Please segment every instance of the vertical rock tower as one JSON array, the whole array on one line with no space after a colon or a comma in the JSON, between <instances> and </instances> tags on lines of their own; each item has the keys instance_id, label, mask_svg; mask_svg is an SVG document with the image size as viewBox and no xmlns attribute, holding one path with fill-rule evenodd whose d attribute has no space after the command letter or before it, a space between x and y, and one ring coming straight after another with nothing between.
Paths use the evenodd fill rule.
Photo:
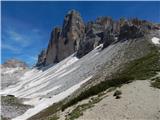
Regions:
<instances>
[{"instance_id":1,"label":"vertical rock tower","mask_svg":"<svg viewBox=\"0 0 160 120\"><path fill-rule=\"evenodd\" d=\"M45 65L47 65L59 62L60 61L72 54L76 51L78 50L80 40L83 38L85 31L85 25L80 15L77 11L73 10L72 10L68 12L64 19L63 26L62 28L57 27L52 30L51 35L47 50L46 51L46 57L45 61L41 62L42 63L46 62L45 63ZM41 66L40 64L37 65Z\"/></svg>"}]
</instances>

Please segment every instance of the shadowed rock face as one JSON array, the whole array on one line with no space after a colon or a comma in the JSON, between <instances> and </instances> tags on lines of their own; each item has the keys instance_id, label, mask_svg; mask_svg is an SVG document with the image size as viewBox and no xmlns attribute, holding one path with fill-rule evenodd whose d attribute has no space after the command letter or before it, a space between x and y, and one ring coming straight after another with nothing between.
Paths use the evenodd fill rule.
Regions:
<instances>
[{"instance_id":1,"label":"shadowed rock face","mask_svg":"<svg viewBox=\"0 0 160 120\"><path fill-rule=\"evenodd\" d=\"M105 35L106 31L113 31L113 25L114 21L109 17L101 17L97 18L95 22L91 21L93 22L88 22L86 26L86 30L84 31L86 31L85 36L82 40L81 38L80 45L78 46L80 46L77 52L77 57L82 57L88 53L96 47L101 44L105 42L106 39L105 38L106 36Z\"/></svg>"},{"instance_id":2,"label":"shadowed rock face","mask_svg":"<svg viewBox=\"0 0 160 120\"><path fill-rule=\"evenodd\" d=\"M78 12L74 10L70 10L72 11L69 11L67 15L65 17L63 24L63 26L60 38L59 47L58 56L58 60L60 61L72 54L79 48L79 43L82 38L83 38L85 30L85 26L83 21Z\"/></svg>"},{"instance_id":3,"label":"shadowed rock face","mask_svg":"<svg viewBox=\"0 0 160 120\"><path fill-rule=\"evenodd\" d=\"M72 10L67 13L67 14L64 19L64 20L62 28L56 28L52 31L51 36L51 37L46 53L42 52L40 53L38 61L37 66L43 65L47 65L59 62L60 61L72 54L76 52L77 52L76 56L80 58L82 57L91 51L96 47L101 44L103 44L103 48L105 48L114 43L127 40L143 37L145 36L145 34L155 29L160 29L158 25L152 23L144 20L140 20L136 18L127 20L123 18L115 22L112 18L108 17L99 17L94 21L90 21L86 24L85 25L80 15L77 11L73 10Z\"/></svg>"},{"instance_id":4,"label":"shadowed rock face","mask_svg":"<svg viewBox=\"0 0 160 120\"><path fill-rule=\"evenodd\" d=\"M38 56L38 61L36 65L37 66L44 66L46 62L46 50L42 50L40 54Z\"/></svg>"},{"instance_id":5,"label":"shadowed rock face","mask_svg":"<svg viewBox=\"0 0 160 120\"><path fill-rule=\"evenodd\" d=\"M85 26L82 19L77 11L73 10L72 10L68 12L64 19L63 25L62 29L57 27L52 31L51 36L46 53L42 52L41 53L39 56L38 61L36 66L42 66L51 64L56 63L62 60L72 54L76 51L77 51L79 47L79 43L83 36L84 36L85 30Z\"/></svg>"},{"instance_id":6,"label":"shadowed rock face","mask_svg":"<svg viewBox=\"0 0 160 120\"><path fill-rule=\"evenodd\" d=\"M57 63L58 61L58 52L59 48L58 43L59 45L59 39L61 30L62 29L57 27L55 28L54 29L51 34L51 38L49 43L48 46L46 54L46 59L45 63L48 64Z\"/></svg>"}]
</instances>

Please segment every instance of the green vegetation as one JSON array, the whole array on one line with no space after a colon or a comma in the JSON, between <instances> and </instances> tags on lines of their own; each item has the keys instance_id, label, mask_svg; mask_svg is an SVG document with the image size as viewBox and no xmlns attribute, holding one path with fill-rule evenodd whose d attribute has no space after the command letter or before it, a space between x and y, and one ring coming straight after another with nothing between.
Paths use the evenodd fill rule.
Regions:
<instances>
[{"instance_id":1,"label":"green vegetation","mask_svg":"<svg viewBox=\"0 0 160 120\"><path fill-rule=\"evenodd\" d=\"M143 80L147 79L151 77L152 77L157 74L157 71L160 71L160 54L158 50L152 50L152 52L144 57L141 58L133 61L128 64L128 65L121 75L122 76L128 75L126 76L131 77L136 80L138 79Z\"/></svg>"},{"instance_id":2,"label":"green vegetation","mask_svg":"<svg viewBox=\"0 0 160 120\"><path fill-rule=\"evenodd\" d=\"M8 95L6 96L1 96L1 104L16 105L14 106L20 107L20 106L33 107L29 105L25 105L21 103L23 102L21 100L16 98L16 97L12 95Z\"/></svg>"},{"instance_id":3,"label":"green vegetation","mask_svg":"<svg viewBox=\"0 0 160 120\"><path fill-rule=\"evenodd\" d=\"M83 111L91 107L89 103L81 105L80 105L75 108L66 118L65 120L74 120L76 118L81 117L79 116L83 115Z\"/></svg>"},{"instance_id":4,"label":"green vegetation","mask_svg":"<svg viewBox=\"0 0 160 120\"><path fill-rule=\"evenodd\" d=\"M94 98L90 98L92 99L87 103L80 105L78 105L74 110L73 109L71 113L69 113L65 120L73 120L81 116L82 114L83 116L83 112L88 109L94 106L94 104L100 101L101 100L103 99L98 97L92 97Z\"/></svg>"},{"instance_id":5,"label":"green vegetation","mask_svg":"<svg viewBox=\"0 0 160 120\"><path fill-rule=\"evenodd\" d=\"M1 119L0 120L9 120L9 118L6 118L1 115Z\"/></svg>"},{"instance_id":6,"label":"green vegetation","mask_svg":"<svg viewBox=\"0 0 160 120\"><path fill-rule=\"evenodd\" d=\"M52 116L47 118L47 120L58 120L60 118L56 115L58 114L56 114L52 115Z\"/></svg>"},{"instance_id":7,"label":"green vegetation","mask_svg":"<svg viewBox=\"0 0 160 120\"><path fill-rule=\"evenodd\" d=\"M51 106L47 108L41 112L28 119L29 120L36 120L40 118L42 119L40 120L47 120L45 119L49 120L47 119L52 120L56 120L56 117L58 120L58 116L54 114L58 111L61 110L62 103L63 101L60 102L56 103L55 103ZM52 115L54 116L51 116Z\"/></svg>"},{"instance_id":8,"label":"green vegetation","mask_svg":"<svg viewBox=\"0 0 160 120\"><path fill-rule=\"evenodd\" d=\"M109 88L108 88L107 92L111 92L117 89L115 88L117 87L111 87Z\"/></svg>"},{"instance_id":9,"label":"green vegetation","mask_svg":"<svg viewBox=\"0 0 160 120\"><path fill-rule=\"evenodd\" d=\"M158 76L154 78L153 78L151 82L151 86L157 88L159 88L160 90L160 77Z\"/></svg>"},{"instance_id":10,"label":"green vegetation","mask_svg":"<svg viewBox=\"0 0 160 120\"><path fill-rule=\"evenodd\" d=\"M152 49L152 51L147 55L139 59L133 61L127 64L124 70L120 73L113 77L112 79L108 80L108 78L106 78L106 80L92 87L85 91L84 91L79 95L75 98L71 100L67 103L62 106L62 111L66 109L66 108L71 106L82 100L90 97L94 95L96 95L103 91L104 91L109 88L114 87L119 87L124 84L132 82L134 80L144 80L153 76L157 74L157 71L160 71L160 64L159 60L160 54L157 49Z\"/></svg>"},{"instance_id":11,"label":"green vegetation","mask_svg":"<svg viewBox=\"0 0 160 120\"><path fill-rule=\"evenodd\" d=\"M20 104L20 100L19 100L15 97L11 95L6 95L8 96L1 96L2 104L4 103L2 102L6 102L8 104Z\"/></svg>"},{"instance_id":12,"label":"green vegetation","mask_svg":"<svg viewBox=\"0 0 160 120\"><path fill-rule=\"evenodd\" d=\"M83 92L78 96L62 106L62 111L68 107L73 105L77 103L77 102L92 96L95 95L96 95L101 92L106 90L107 89L111 87L119 87L123 84L125 83L129 83L133 78L127 77L122 77L120 78L116 78L111 80L107 80L100 83L94 86Z\"/></svg>"},{"instance_id":13,"label":"green vegetation","mask_svg":"<svg viewBox=\"0 0 160 120\"><path fill-rule=\"evenodd\" d=\"M123 68L122 72L115 75L110 79L107 78L106 77L104 81L94 86L93 86L86 90L82 92L76 97L66 103L64 102L65 100L58 103L54 104L45 110L34 116L33 118L29 119L30 120L34 120L40 118L45 118L46 120L46 116L48 116L52 115L57 112L57 111L62 110L62 111L71 106L79 102L80 101L88 98L95 95L99 95L98 96L97 98L93 100L92 98L88 103L81 105L77 106L66 118L66 120L73 120L83 114L83 111L93 106L94 106L95 103L100 101L101 96L102 96L106 93L102 92L107 90L107 92L112 91L124 84L126 84L131 82L134 80L144 80L152 77L156 75L159 70L160 72L160 53L155 48L151 50L150 54L147 55L141 58L130 62L126 64L124 70ZM158 79L154 79L151 84L155 87L160 88L160 80ZM55 120L59 118L57 117L52 117L48 119L51 120Z\"/></svg>"}]
</instances>

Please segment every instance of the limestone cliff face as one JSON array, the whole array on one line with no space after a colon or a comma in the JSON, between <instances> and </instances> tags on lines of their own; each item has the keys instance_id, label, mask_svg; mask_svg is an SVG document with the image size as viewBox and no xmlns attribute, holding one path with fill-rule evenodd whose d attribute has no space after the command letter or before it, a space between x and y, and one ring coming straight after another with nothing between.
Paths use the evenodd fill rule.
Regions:
<instances>
[{"instance_id":1,"label":"limestone cliff face","mask_svg":"<svg viewBox=\"0 0 160 120\"><path fill-rule=\"evenodd\" d=\"M85 30L85 26L83 21L80 15L77 11L73 10L72 10L70 11L69 11L67 15L65 17L63 24L63 26L60 38L59 47L58 56L58 60L60 61L65 58L74 53L79 47L79 43L82 38L83 38Z\"/></svg>"},{"instance_id":2,"label":"limestone cliff face","mask_svg":"<svg viewBox=\"0 0 160 120\"><path fill-rule=\"evenodd\" d=\"M51 37L49 42L46 54L46 64L58 63L56 62L58 62L58 56L59 44L58 46L59 42L59 39L61 31L61 28L55 27L57 28L53 28L55 29L51 32Z\"/></svg>"},{"instance_id":3,"label":"limestone cliff face","mask_svg":"<svg viewBox=\"0 0 160 120\"><path fill-rule=\"evenodd\" d=\"M139 38L145 36L145 34L155 29L160 29L158 25L152 23L144 20L140 20L136 18L132 19L128 19L120 18L120 19L116 21L114 20L110 17L99 17L94 21L90 21L87 23L85 25L80 15L77 11L73 10L72 10L67 13L67 14L64 19L62 28L58 28L58 27L54 28L51 34L51 37L46 52L41 52L38 59L37 66L46 65L47 65L59 62L70 55L76 52L76 56L80 58L82 57L91 51L96 47L101 44L103 44L103 49L114 43L132 39Z\"/></svg>"},{"instance_id":4,"label":"limestone cliff face","mask_svg":"<svg viewBox=\"0 0 160 120\"><path fill-rule=\"evenodd\" d=\"M72 54L76 51L78 50L79 46L80 39L82 39L84 35L85 31L85 26L83 21L80 15L77 11L73 10L72 10L68 12L64 19L63 25L62 29L57 27L53 29L52 33L51 31L51 35L50 39L46 53L46 55L43 54L45 59L42 60L42 54L39 55L39 59L37 63L37 66L53 64L54 63L56 63L62 60Z\"/></svg>"},{"instance_id":5,"label":"limestone cliff face","mask_svg":"<svg viewBox=\"0 0 160 120\"><path fill-rule=\"evenodd\" d=\"M36 64L36 66L45 66L46 62L46 50L42 50L38 56L38 60Z\"/></svg>"}]
</instances>

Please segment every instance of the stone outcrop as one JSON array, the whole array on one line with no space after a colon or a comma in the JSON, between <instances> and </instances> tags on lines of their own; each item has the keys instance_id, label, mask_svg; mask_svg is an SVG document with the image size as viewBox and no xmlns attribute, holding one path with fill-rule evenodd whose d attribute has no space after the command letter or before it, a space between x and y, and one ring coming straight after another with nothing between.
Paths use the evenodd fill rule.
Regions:
<instances>
[{"instance_id":1,"label":"stone outcrop","mask_svg":"<svg viewBox=\"0 0 160 120\"><path fill-rule=\"evenodd\" d=\"M62 28L57 27L52 31L51 36L46 53L42 52L39 56L38 63L37 61L37 66L43 65L47 65L59 62L60 61L72 54L76 52L76 56L80 58L82 57L91 51L96 47L101 44L103 44L103 49L107 47L111 44L113 44L117 42L122 41L139 38L140 37L142 37L151 30L158 29L160 29L159 25L154 24L150 22L144 20L140 20L136 18L132 19L128 19L122 18L116 21L114 20L110 17L99 17L94 21L90 21L86 24L85 25L80 15L77 11L73 10L72 10L67 13L67 14L64 19L64 20Z\"/></svg>"},{"instance_id":2,"label":"stone outcrop","mask_svg":"<svg viewBox=\"0 0 160 120\"><path fill-rule=\"evenodd\" d=\"M72 11L69 11L67 15L65 17L63 24L63 26L60 38L59 45L58 60L60 61L72 54L76 51L77 51L79 47L79 43L82 38L83 38L85 31L85 26L83 21L78 12L74 10L70 10Z\"/></svg>"},{"instance_id":3,"label":"stone outcrop","mask_svg":"<svg viewBox=\"0 0 160 120\"><path fill-rule=\"evenodd\" d=\"M111 36L110 35L109 33L113 33L113 29L118 30L114 28L117 26L114 25L114 21L109 17L100 17L98 18L97 18L95 22L90 22L86 25L86 29L85 32L86 30L85 38L81 40L79 49L78 49L77 53L77 57L79 57L79 58L85 55L91 51L92 50L99 45L103 43L105 43L105 44L109 42L110 44L110 39L107 38Z\"/></svg>"},{"instance_id":4,"label":"stone outcrop","mask_svg":"<svg viewBox=\"0 0 160 120\"><path fill-rule=\"evenodd\" d=\"M45 66L46 60L46 50L42 50L38 56L38 60L36 66Z\"/></svg>"},{"instance_id":5,"label":"stone outcrop","mask_svg":"<svg viewBox=\"0 0 160 120\"><path fill-rule=\"evenodd\" d=\"M57 27L55 28L54 29L51 33L51 35L50 39L46 53L46 62L45 60L46 64L50 64L59 62L58 57L59 43L59 39L61 31L61 28Z\"/></svg>"},{"instance_id":6,"label":"stone outcrop","mask_svg":"<svg viewBox=\"0 0 160 120\"><path fill-rule=\"evenodd\" d=\"M39 58L36 66L47 65L59 62L60 61L77 51L79 48L79 43L82 38L83 38L85 31L85 25L80 15L77 11L73 10L70 10L66 16L65 16L62 29L58 27L54 28L55 29L51 32L51 36L50 39L46 53L45 55L44 52L41 52L41 55L40 53Z\"/></svg>"}]
</instances>

